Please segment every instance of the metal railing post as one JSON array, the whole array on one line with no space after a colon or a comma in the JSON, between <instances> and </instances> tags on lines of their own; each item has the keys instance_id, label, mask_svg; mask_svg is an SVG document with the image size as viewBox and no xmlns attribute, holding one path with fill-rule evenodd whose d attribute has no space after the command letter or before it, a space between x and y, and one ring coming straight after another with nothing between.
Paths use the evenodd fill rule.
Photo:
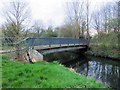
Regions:
<instances>
[{"instance_id":1,"label":"metal railing post","mask_svg":"<svg viewBox=\"0 0 120 90\"><path fill-rule=\"evenodd\" d=\"M49 47L51 47L52 40L49 38L48 37L49 41Z\"/></svg>"},{"instance_id":2,"label":"metal railing post","mask_svg":"<svg viewBox=\"0 0 120 90\"><path fill-rule=\"evenodd\" d=\"M59 40L60 46L61 48L61 40Z\"/></svg>"}]
</instances>

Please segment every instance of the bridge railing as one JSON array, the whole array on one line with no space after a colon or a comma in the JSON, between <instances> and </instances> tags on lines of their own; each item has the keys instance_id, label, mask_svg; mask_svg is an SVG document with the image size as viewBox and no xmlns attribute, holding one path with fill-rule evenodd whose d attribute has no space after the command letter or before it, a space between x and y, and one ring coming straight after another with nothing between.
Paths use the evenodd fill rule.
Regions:
<instances>
[{"instance_id":1,"label":"bridge railing","mask_svg":"<svg viewBox=\"0 0 120 90\"><path fill-rule=\"evenodd\" d=\"M47 45L51 46L54 45L60 45L58 46L67 45L65 44L70 45L72 44L77 45L75 44L80 45L87 45L88 40L87 42L87 40L83 38L79 39L67 38L51 37L47 38L39 38L33 37L35 38L31 37L33 38L27 38L22 41L22 43L23 43L28 47L36 46Z\"/></svg>"}]
</instances>

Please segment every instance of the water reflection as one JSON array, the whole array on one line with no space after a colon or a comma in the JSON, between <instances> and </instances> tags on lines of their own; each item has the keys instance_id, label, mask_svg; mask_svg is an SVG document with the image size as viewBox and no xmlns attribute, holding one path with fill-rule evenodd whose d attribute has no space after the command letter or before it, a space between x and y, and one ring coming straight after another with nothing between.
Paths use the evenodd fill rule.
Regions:
<instances>
[{"instance_id":1,"label":"water reflection","mask_svg":"<svg viewBox=\"0 0 120 90\"><path fill-rule=\"evenodd\" d=\"M82 61L76 62L77 63L70 65L71 64L66 65L68 64L65 65L71 67L77 72L83 74L88 77L92 77L96 79L97 80L102 81L103 83L108 85L112 87L112 88L116 88L116 89L120 90L120 66L118 62L115 62L107 59L106 61L106 59L96 58L89 58L89 61L88 58L85 62L79 63Z\"/></svg>"}]
</instances>

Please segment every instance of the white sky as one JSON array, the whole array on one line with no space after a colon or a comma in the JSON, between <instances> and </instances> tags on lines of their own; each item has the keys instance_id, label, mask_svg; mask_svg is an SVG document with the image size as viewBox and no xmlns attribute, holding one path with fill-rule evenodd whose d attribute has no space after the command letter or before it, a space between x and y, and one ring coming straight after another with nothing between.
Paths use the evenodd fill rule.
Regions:
<instances>
[{"instance_id":1,"label":"white sky","mask_svg":"<svg viewBox=\"0 0 120 90\"><path fill-rule=\"evenodd\" d=\"M64 23L65 16L65 12L64 8L65 2L69 2L71 0L25 0L30 3L30 7L32 15L32 20L42 20L42 22L48 26L51 25L55 26L59 26ZM109 2L114 0L89 0L91 4L91 9L94 10L97 8L94 6L100 6L104 3L101 2ZM11 1L12 0L0 0L0 10L1 12L4 7L5 3L7 3ZM0 26L4 21L4 20L1 14L0 16Z\"/></svg>"}]
</instances>

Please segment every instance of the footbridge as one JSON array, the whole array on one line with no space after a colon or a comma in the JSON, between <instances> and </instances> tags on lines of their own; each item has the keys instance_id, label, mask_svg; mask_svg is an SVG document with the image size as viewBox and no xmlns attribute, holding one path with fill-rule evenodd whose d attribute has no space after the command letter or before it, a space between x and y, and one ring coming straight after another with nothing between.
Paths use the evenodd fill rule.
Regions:
<instances>
[{"instance_id":1,"label":"footbridge","mask_svg":"<svg viewBox=\"0 0 120 90\"><path fill-rule=\"evenodd\" d=\"M33 61L38 61L43 60L43 56L48 53L52 53L65 51L76 50L87 50L88 44L88 40L83 38L78 39L68 38L52 37L46 38L30 37L29 38L25 38L25 39L17 43L19 44L16 45L24 45L21 47L24 47L26 51L26 54L24 54L27 60L31 63L35 62Z\"/></svg>"},{"instance_id":2,"label":"footbridge","mask_svg":"<svg viewBox=\"0 0 120 90\"><path fill-rule=\"evenodd\" d=\"M88 40L83 38L78 39L70 38L64 38L56 37L42 38L32 37L32 38L30 37L28 38L27 38L21 41L21 43L25 43L23 44L28 48L32 48L40 51L45 54L46 53L50 53L57 52L66 51L80 49L86 49L88 45Z\"/></svg>"}]
</instances>

